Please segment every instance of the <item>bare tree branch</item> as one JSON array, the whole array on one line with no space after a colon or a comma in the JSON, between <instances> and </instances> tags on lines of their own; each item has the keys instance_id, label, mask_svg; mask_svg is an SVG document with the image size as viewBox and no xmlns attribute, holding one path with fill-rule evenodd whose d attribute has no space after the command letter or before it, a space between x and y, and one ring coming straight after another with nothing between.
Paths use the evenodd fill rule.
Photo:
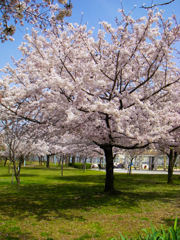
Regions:
<instances>
[{"instance_id":1,"label":"bare tree branch","mask_svg":"<svg viewBox=\"0 0 180 240\"><path fill-rule=\"evenodd\" d=\"M172 1L168 1L163 3L155 4L150 5L152 6L148 6L146 7L147 6L143 6L140 8L148 9L159 6L162 6L167 5L175 1L176 0L170 0Z\"/></svg>"}]
</instances>

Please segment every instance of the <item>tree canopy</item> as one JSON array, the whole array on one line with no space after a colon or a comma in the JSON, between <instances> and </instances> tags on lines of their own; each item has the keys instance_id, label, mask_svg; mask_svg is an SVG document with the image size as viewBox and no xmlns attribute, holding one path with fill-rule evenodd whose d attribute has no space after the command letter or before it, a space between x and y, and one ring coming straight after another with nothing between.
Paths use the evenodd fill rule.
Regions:
<instances>
[{"instance_id":1,"label":"tree canopy","mask_svg":"<svg viewBox=\"0 0 180 240\"><path fill-rule=\"evenodd\" d=\"M32 35L26 35L26 41L19 48L24 57L15 63L15 69L8 66L3 70L7 73L1 81L1 108L2 114L7 113L11 116L15 116L37 124L48 132L62 138L70 146L74 137L88 145L94 144L104 151L106 159L106 178L105 191L113 191L113 148L128 149L136 149L145 147L152 143L167 138L173 140L170 133L179 126L180 117L176 103L178 95L180 72L173 59L174 45L179 39L180 26L176 24L175 15L165 21L161 13L149 9L148 16L135 20L130 15L126 16L122 9L122 18L115 29L108 22L100 22L103 29L99 30L97 37L93 36L93 29L87 30L87 26L69 24L64 29L54 26L52 30L47 30L44 36L39 34L37 30L32 30ZM110 40L106 40L108 35Z\"/></svg>"}]
</instances>

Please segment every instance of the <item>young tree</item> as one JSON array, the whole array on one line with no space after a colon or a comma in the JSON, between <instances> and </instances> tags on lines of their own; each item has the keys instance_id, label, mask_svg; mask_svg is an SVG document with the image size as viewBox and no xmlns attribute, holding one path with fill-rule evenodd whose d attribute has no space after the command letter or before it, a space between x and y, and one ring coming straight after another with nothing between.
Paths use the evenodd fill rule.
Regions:
<instances>
[{"instance_id":1,"label":"young tree","mask_svg":"<svg viewBox=\"0 0 180 240\"><path fill-rule=\"evenodd\" d=\"M44 155L49 154L47 144L44 142L37 139L36 140L32 139L30 134L29 132L30 128L23 122L16 120L2 120L1 123L1 128L3 128L2 133L2 139L3 143L6 147L6 153L10 161L13 165L13 172L16 179L18 185L20 185L20 177L21 167L26 157L31 154L32 155L40 156Z\"/></svg>"},{"instance_id":2,"label":"young tree","mask_svg":"<svg viewBox=\"0 0 180 240\"><path fill-rule=\"evenodd\" d=\"M38 31L32 30L32 36L26 35L26 42L19 47L24 56L21 60L16 62L16 70L7 66L4 71L8 73L1 82L2 87L1 92L2 98L1 109L27 120L46 127L46 130L57 136L62 136L66 133L79 139L85 143L90 142L96 144L104 153L106 160L106 173L105 192L114 193L113 162L114 155L112 150L116 147L122 149L140 149L148 146L150 142L156 142L160 139L167 139L171 130L176 127L179 117L172 102L174 85L179 88L179 70L173 61L173 46L179 39L179 31L180 27L175 24L175 16L165 21L161 13L150 10L148 16L135 20L128 16L122 11L122 22L115 28L106 22L100 23L104 30L99 30L97 38L93 38L93 30L87 30L86 26L82 26L69 24L63 31L60 27L47 32L46 36L38 35ZM71 138L65 138L66 143L72 143ZM105 35L109 35L111 40L107 41Z\"/></svg>"},{"instance_id":3,"label":"young tree","mask_svg":"<svg viewBox=\"0 0 180 240\"><path fill-rule=\"evenodd\" d=\"M135 160L136 162L137 157L143 153L147 149L151 148L151 146L146 147L148 148L141 149L125 150L121 151L121 154L123 154L128 157L128 162L129 160L128 165L128 170L129 176L132 172L132 168L133 160ZM136 168L136 163L135 166Z\"/></svg>"}]
</instances>

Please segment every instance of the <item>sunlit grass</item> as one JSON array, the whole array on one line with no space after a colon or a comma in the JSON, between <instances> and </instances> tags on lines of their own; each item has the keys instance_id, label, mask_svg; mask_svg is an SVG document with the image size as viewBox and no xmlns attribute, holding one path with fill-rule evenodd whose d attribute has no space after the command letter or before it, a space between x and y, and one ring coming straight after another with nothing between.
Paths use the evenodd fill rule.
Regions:
<instances>
[{"instance_id":1,"label":"sunlit grass","mask_svg":"<svg viewBox=\"0 0 180 240\"><path fill-rule=\"evenodd\" d=\"M110 239L113 237L119 237L120 232L124 235L133 237L138 235L142 228L150 228L151 222L158 228L161 224L166 228L172 225L176 216L180 219L180 178L178 175L174 176L174 185L167 185L167 175L139 175L115 174L115 188L123 192L120 195L110 196L103 193L105 178L105 172L88 170L84 174L82 170L67 168L64 171L64 177L61 177L61 172L60 168L54 167L46 170L44 166L27 167L22 168L21 179L21 186L17 186L15 180L11 185L11 173L8 173L8 167L0 167L0 240L17 239L45 240L76 239Z\"/></svg>"}]
</instances>

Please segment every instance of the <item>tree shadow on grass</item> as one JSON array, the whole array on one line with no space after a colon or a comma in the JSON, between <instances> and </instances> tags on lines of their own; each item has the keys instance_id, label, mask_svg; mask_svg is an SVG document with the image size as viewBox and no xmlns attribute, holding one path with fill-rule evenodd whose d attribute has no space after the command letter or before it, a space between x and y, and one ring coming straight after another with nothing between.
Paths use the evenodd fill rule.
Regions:
<instances>
[{"instance_id":1,"label":"tree shadow on grass","mask_svg":"<svg viewBox=\"0 0 180 240\"><path fill-rule=\"evenodd\" d=\"M23 177L36 177L40 175L35 174L22 174L20 175L21 179ZM11 180L12 173L12 172L7 174L3 174L3 177L9 177Z\"/></svg>"},{"instance_id":2,"label":"tree shadow on grass","mask_svg":"<svg viewBox=\"0 0 180 240\"><path fill-rule=\"evenodd\" d=\"M22 240L24 239L29 240L33 240L31 239L35 240L35 238L29 233L23 233L20 231L14 231L9 230L5 231L0 231L0 240Z\"/></svg>"},{"instance_id":3,"label":"tree shadow on grass","mask_svg":"<svg viewBox=\"0 0 180 240\"><path fill-rule=\"evenodd\" d=\"M163 218L163 220L166 224L166 225L170 227L174 226L175 220L174 218ZM177 218L177 221L178 225L177 225L180 229L180 218Z\"/></svg>"},{"instance_id":4,"label":"tree shadow on grass","mask_svg":"<svg viewBox=\"0 0 180 240\"><path fill-rule=\"evenodd\" d=\"M115 183L117 190L121 190L123 194L112 196L103 193L105 176L101 175L85 175L83 176L79 175L79 176L53 177L53 179L59 179L59 184L51 183L50 178L47 184L29 184L22 186L13 186L13 191L11 191L11 186L9 186L8 192L2 190L0 200L0 210L2 215L23 219L34 215L38 221L43 220L51 221L54 218L63 218L68 220L75 219L82 221L83 215L82 217L81 211L90 211L93 209L98 209L101 207L111 208L112 206L117 209L127 209L129 210L134 207L138 207L141 200L152 203L156 200L167 203L177 199L180 195L180 190L171 190L164 188L164 191L159 191L157 190L164 186L164 178L162 178L162 184L158 184L153 178L146 179L140 176L139 177L115 176ZM142 187L147 190L142 191Z\"/></svg>"}]
</instances>

